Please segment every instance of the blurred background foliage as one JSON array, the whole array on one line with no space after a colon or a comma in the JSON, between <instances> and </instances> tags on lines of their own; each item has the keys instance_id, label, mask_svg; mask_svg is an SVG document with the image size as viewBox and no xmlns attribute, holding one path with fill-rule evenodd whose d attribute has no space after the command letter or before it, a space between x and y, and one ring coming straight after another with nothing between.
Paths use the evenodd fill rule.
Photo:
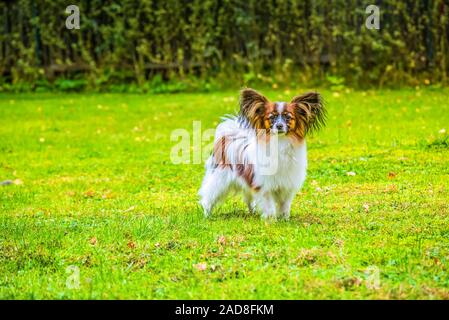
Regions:
<instances>
[{"instance_id":1,"label":"blurred background foliage","mask_svg":"<svg viewBox=\"0 0 449 320\"><path fill-rule=\"evenodd\" d=\"M408 85L447 85L449 68L449 0L379 0L375 1L347 0L272 0L268 1L252 0L140 0L105 1L101 0L80 0L75 3L58 0L20 0L0 2L0 91L41 91L54 90L71 91L92 90L122 92L164 92L193 91L246 85L287 86L303 85L307 86L326 85L338 89L348 86L359 87L392 87ZM65 9L70 3L80 7L80 30L68 30L65 25L66 16ZM367 30L365 7L373 3L380 7L380 30Z\"/></svg>"}]
</instances>

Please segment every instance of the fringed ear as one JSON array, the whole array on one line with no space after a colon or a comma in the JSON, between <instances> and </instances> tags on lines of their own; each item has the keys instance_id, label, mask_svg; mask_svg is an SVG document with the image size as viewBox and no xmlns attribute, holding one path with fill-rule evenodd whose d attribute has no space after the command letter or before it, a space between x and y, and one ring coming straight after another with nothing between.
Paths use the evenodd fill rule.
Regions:
<instances>
[{"instance_id":1,"label":"fringed ear","mask_svg":"<svg viewBox=\"0 0 449 320\"><path fill-rule=\"evenodd\" d=\"M294 97L291 102L294 106L295 111L298 122L299 120L303 125L304 131L303 133L304 135L310 132L312 133L317 131L325 125L326 117L326 110L323 99L319 93L315 92L311 92L298 96Z\"/></svg>"},{"instance_id":2,"label":"fringed ear","mask_svg":"<svg viewBox=\"0 0 449 320\"><path fill-rule=\"evenodd\" d=\"M266 108L267 103L269 102L267 98L253 89L249 88L245 88L240 93L240 113L247 118L254 128L263 128L263 120Z\"/></svg>"}]
</instances>

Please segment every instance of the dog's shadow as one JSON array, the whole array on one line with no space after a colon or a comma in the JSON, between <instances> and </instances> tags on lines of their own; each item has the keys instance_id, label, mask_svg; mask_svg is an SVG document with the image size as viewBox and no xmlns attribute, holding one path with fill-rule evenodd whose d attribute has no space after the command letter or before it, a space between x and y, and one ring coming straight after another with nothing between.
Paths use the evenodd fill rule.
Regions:
<instances>
[{"instance_id":1,"label":"dog's shadow","mask_svg":"<svg viewBox=\"0 0 449 320\"><path fill-rule=\"evenodd\" d=\"M218 209L213 212L207 219L211 221L218 221L229 220L242 219L245 221L269 221L262 219L260 212L250 213L249 211L242 209L227 210L225 209ZM286 224L303 225L322 224L321 220L317 217L313 216L309 214L305 214L297 213L299 214L292 213L288 220L280 218L275 219L273 222ZM199 210L200 214L203 215L201 210Z\"/></svg>"},{"instance_id":2,"label":"dog's shadow","mask_svg":"<svg viewBox=\"0 0 449 320\"><path fill-rule=\"evenodd\" d=\"M260 219L260 214L256 213L251 213L246 210L241 209L227 210L221 210L219 209L214 212L207 218L211 220L211 221L226 220L230 220L238 218L240 219L256 221L256 220Z\"/></svg>"}]
</instances>

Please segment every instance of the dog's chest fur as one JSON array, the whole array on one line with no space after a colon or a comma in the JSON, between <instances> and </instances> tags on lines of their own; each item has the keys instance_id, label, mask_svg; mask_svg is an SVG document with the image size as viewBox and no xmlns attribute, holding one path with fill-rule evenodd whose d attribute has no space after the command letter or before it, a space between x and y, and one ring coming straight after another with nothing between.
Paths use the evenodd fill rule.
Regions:
<instances>
[{"instance_id":1,"label":"dog's chest fur","mask_svg":"<svg viewBox=\"0 0 449 320\"><path fill-rule=\"evenodd\" d=\"M306 146L305 141L302 145L296 146L292 145L288 138L280 138L278 144L278 151L276 152L277 160L277 169L275 174L271 174L265 175L260 173L260 170L256 170L257 174L256 175L256 184L261 186L262 190L269 191L295 190L299 189L305 180L307 164Z\"/></svg>"}]
</instances>

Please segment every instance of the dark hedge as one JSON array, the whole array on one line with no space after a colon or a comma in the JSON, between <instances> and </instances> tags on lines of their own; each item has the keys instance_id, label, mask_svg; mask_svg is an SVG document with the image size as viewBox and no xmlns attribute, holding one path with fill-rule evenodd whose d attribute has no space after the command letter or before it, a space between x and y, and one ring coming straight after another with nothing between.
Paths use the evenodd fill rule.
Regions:
<instances>
[{"instance_id":1,"label":"dark hedge","mask_svg":"<svg viewBox=\"0 0 449 320\"><path fill-rule=\"evenodd\" d=\"M133 84L143 86L150 81L190 78L201 79L221 79L222 83L261 81L271 83L303 83L328 79L353 85L395 85L429 83L448 83L449 61L449 1L442 0L376 1L342 0L265 1L251 0L205 0L183 1L178 0L102 1L21 0L0 2L1 29L0 44L0 83L53 83L57 79L78 79L82 85L93 87L108 84ZM68 30L65 26L66 15L65 8L70 4L78 5L81 12L81 30ZM380 30L370 30L365 27L365 9L370 3L380 6Z\"/></svg>"}]
</instances>

